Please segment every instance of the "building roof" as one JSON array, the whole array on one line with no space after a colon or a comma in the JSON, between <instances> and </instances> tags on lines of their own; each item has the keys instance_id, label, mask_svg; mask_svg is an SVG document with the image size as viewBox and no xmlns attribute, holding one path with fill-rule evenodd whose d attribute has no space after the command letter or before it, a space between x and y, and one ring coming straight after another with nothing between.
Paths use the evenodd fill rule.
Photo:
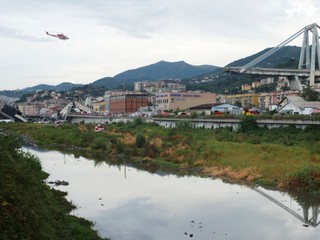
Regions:
<instances>
[{"instance_id":1,"label":"building roof","mask_svg":"<svg viewBox=\"0 0 320 240\"><path fill-rule=\"evenodd\" d=\"M295 96L287 96L288 102L293 104L298 107L302 108L306 108L308 107L312 108L316 108L320 109L320 102L318 101L307 101L302 98L303 97Z\"/></svg>"},{"instance_id":2,"label":"building roof","mask_svg":"<svg viewBox=\"0 0 320 240\"><path fill-rule=\"evenodd\" d=\"M227 103L213 103L215 104L210 103L208 104L203 104L195 106L189 108L190 110L205 109L211 110L213 106L214 107L224 105L233 106L235 106Z\"/></svg>"},{"instance_id":3,"label":"building roof","mask_svg":"<svg viewBox=\"0 0 320 240\"><path fill-rule=\"evenodd\" d=\"M297 96L287 96L279 103L280 107L279 112L285 112L286 106L290 105L300 109L310 108L315 109L319 109L320 111L320 102L318 101L307 101L302 98L303 97Z\"/></svg>"},{"instance_id":4,"label":"building roof","mask_svg":"<svg viewBox=\"0 0 320 240\"><path fill-rule=\"evenodd\" d=\"M204 109L211 110L211 108L216 104L202 104L200 105L195 106L188 108L191 110L193 110L202 109L200 110Z\"/></svg>"}]
</instances>

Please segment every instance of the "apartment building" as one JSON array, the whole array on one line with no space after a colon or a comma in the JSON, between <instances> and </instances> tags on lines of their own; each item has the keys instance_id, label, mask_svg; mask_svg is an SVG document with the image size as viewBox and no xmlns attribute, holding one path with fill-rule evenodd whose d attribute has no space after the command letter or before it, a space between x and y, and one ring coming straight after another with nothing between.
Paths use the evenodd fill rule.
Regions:
<instances>
[{"instance_id":1,"label":"apartment building","mask_svg":"<svg viewBox=\"0 0 320 240\"><path fill-rule=\"evenodd\" d=\"M140 107L144 107L148 106L148 96L147 94L137 93L122 93L124 94L116 95L112 95L108 97L109 111L110 114L125 114L137 112Z\"/></svg>"},{"instance_id":2,"label":"apartment building","mask_svg":"<svg viewBox=\"0 0 320 240\"><path fill-rule=\"evenodd\" d=\"M225 102L230 104L234 105L238 103L241 103L241 106L245 108L248 107L257 107L258 109L259 104L258 99L259 95L257 94L237 94L235 95L226 95L225 98Z\"/></svg>"}]
</instances>

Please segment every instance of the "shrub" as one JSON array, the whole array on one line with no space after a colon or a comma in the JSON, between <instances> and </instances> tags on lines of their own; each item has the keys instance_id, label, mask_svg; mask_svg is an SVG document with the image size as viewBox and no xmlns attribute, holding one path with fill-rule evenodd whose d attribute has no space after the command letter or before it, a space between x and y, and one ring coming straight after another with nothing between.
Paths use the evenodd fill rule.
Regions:
<instances>
[{"instance_id":1,"label":"shrub","mask_svg":"<svg viewBox=\"0 0 320 240\"><path fill-rule=\"evenodd\" d=\"M146 142L145 136L140 132L136 134L136 145L138 148L143 147L144 147L144 146Z\"/></svg>"},{"instance_id":2,"label":"shrub","mask_svg":"<svg viewBox=\"0 0 320 240\"><path fill-rule=\"evenodd\" d=\"M309 165L300 168L294 173L289 176L289 187L294 190L299 191L304 191L308 192L315 191L319 191L320 189L320 166L316 165Z\"/></svg>"},{"instance_id":3,"label":"shrub","mask_svg":"<svg viewBox=\"0 0 320 240\"><path fill-rule=\"evenodd\" d=\"M259 128L257 124L256 119L254 116L246 115L244 116L242 116L240 120L240 126L239 131L242 132L250 132L258 130Z\"/></svg>"},{"instance_id":4,"label":"shrub","mask_svg":"<svg viewBox=\"0 0 320 240\"><path fill-rule=\"evenodd\" d=\"M153 158L157 156L158 156L159 152L156 146L152 144L145 144L145 156L152 158Z\"/></svg>"},{"instance_id":5,"label":"shrub","mask_svg":"<svg viewBox=\"0 0 320 240\"><path fill-rule=\"evenodd\" d=\"M197 117L198 116L197 112L192 112L191 117L193 119Z\"/></svg>"},{"instance_id":6,"label":"shrub","mask_svg":"<svg viewBox=\"0 0 320 240\"><path fill-rule=\"evenodd\" d=\"M133 126L135 127L139 126L143 124L143 120L140 118L135 118L133 121Z\"/></svg>"},{"instance_id":7,"label":"shrub","mask_svg":"<svg viewBox=\"0 0 320 240\"><path fill-rule=\"evenodd\" d=\"M94 149L98 150L99 149L101 150L105 148L106 146L106 139L105 139L102 137L96 137L91 144L91 148Z\"/></svg>"},{"instance_id":8,"label":"shrub","mask_svg":"<svg viewBox=\"0 0 320 240\"><path fill-rule=\"evenodd\" d=\"M191 129L192 127L191 123L188 121L183 120L181 121L176 122L176 128L181 129Z\"/></svg>"},{"instance_id":9,"label":"shrub","mask_svg":"<svg viewBox=\"0 0 320 240\"><path fill-rule=\"evenodd\" d=\"M85 239L96 240L101 239L97 234L97 232L91 229L92 223L84 219L71 216L70 211L75 208L63 197L67 194L49 187L44 183L49 174L42 171L40 160L30 153L17 149L18 145L17 138L8 136L0 135L0 174L1 178L0 185L0 239L71 239L76 240ZM4 146L6 151L2 151Z\"/></svg>"}]
</instances>

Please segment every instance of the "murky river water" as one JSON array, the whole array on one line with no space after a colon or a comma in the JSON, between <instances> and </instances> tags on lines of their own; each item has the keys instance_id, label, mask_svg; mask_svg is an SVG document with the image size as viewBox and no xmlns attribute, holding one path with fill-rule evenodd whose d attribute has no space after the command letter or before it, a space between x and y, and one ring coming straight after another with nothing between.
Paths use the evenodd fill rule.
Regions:
<instances>
[{"instance_id":1,"label":"murky river water","mask_svg":"<svg viewBox=\"0 0 320 240\"><path fill-rule=\"evenodd\" d=\"M147 240L218 239L257 239L262 240L279 239L283 240L320 239L320 228L316 227L318 220L319 207L303 207L288 195L277 191L272 191L261 188L256 190L240 185L225 183L217 179L193 177L179 177L174 175L154 174L128 166L111 166L106 163L98 164L91 160L80 158L54 151L40 151L28 148L24 148L39 157L45 171L50 174L48 181L63 180L69 182L69 186L59 186L55 188L68 192L67 198L79 207L72 213L93 221L101 236L108 237L114 240ZM307 223L304 219L312 220Z\"/></svg>"}]
</instances>

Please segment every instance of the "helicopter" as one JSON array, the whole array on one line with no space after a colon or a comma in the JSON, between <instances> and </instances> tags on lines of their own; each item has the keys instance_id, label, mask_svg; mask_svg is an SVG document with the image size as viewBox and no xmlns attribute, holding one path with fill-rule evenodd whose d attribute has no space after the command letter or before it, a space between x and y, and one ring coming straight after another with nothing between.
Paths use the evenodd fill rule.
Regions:
<instances>
[{"instance_id":1,"label":"helicopter","mask_svg":"<svg viewBox=\"0 0 320 240\"><path fill-rule=\"evenodd\" d=\"M67 40L70 38L61 33L57 34L51 34L46 31L46 34L50 36L55 37L61 40Z\"/></svg>"}]
</instances>

